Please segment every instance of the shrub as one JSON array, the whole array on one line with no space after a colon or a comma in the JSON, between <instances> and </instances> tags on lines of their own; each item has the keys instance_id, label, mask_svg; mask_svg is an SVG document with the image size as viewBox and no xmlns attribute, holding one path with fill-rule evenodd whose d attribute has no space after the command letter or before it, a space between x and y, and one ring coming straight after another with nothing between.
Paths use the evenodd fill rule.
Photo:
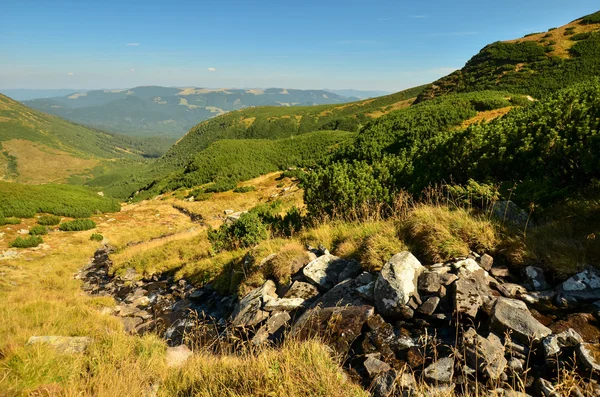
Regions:
<instances>
[{"instance_id":1,"label":"shrub","mask_svg":"<svg viewBox=\"0 0 600 397\"><path fill-rule=\"evenodd\" d=\"M235 188L237 184L235 181L227 180L217 180L207 187L205 190L206 193L214 193L225 192L231 190Z\"/></svg>"},{"instance_id":2,"label":"shrub","mask_svg":"<svg viewBox=\"0 0 600 397\"><path fill-rule=\"evenodd\" d=\"M76 219L76 220L65 222L60 224L59 229L62 231L80 231L89 230L95 228L97 224L93 220L89 219Z\"/></svg>"},{"instance_id":3,"label":"shrub","mask_svg":"<svg viewBox=\"0 0 600 397\"><path fill-rule=\"evenodd\" d=\"M600 11L597 12L589 15L588 15L582 19L582 24L595 24L600 23Z\"/></svg>"},{"instance_id":4,"label":"shrub","mask_svg":"<svg viewBox=\"0 0 600 397\"><path fill-rule=\"evenodd\" d=\"M42 237L38 236L29 236L25 238L19 237L18 237L12 242L10 243L10 247L17 248L28 248L35 247L43 243L43 241Z\"/></svg>"},{"instance_id":5,"label":"shrub","mask_svg":"<svg viewBox=\"0 0 600 397\"><path fill-rule=\"evenodd\" d=\"M38 223L39 225L52 226L58 225L60 223L61 219L60 217L52 215L45 215L47 216L42 216L38 219Z\"/></svg>"},{"instance_id":6,"label":"shrub","mask_svg":"<svg viewBox=\"0 0 600 397\"><path fill-rule=\"evenodd\" d=\"M243 186L239 187L236 187L233 191L233 192L238 193L244 193L251 192L256 190L256 187L254 186Z\"/></svg>"},{"instance_id":7,"label":"shrub","mask_svg":"<svg viewBox=\"0 0 600 397\"><path fill-rule=\"evenodd\" d=\"M248 248L257 244L268 237L267 229L256 213L249 212L241 215L240 218L229 224L225 223L218 229L209 228L208 237L214 251L219 252L223 250L229 250L241 248Z\"/></svg>"},{"instance_id":8,"label":"shrub","mask_svg":"<svg viewBox=\"0 0 600 397\"><path fill-rule=\"evenodd\" d=\"M14 225L19 224L21 223L21 219L12 217L6 218L0 216L0 226L7 225Z\"/></svg>"},{"instance_id":9,"label":"shrub","mask_svg":"<svg viewBox=\"0 0 600 397\"><path fill-rule=\"evenodd\" d=\"M90 240L93 241L98 241L98 242L103 240L104 238L102 234L97 233L93 233L92 235L91 233Z\"/></svg>"},{"instance_id":10,"label":"shrub","mask_svg":"<svg viewBox=\"0 0 600 397\"><path fill-rule=\"evenodd\" d=\"M48 228L47 230L46 226L40 225L35 225L29 230L29 234L32 235L44 235L48 233Z\"/></svg>"}]
</instances>

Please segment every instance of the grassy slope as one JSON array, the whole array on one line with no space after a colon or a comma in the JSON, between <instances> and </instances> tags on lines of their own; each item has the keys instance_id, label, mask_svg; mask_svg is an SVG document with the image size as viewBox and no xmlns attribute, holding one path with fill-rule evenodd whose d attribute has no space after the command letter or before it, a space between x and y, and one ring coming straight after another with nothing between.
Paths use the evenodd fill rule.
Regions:
<instances>
[{"instance_id":1,"label":"grassy slope","mask_svg":"<svg viewBox=\"0 0 600 397\"><path fill-rule=\"evenodd\" d=\"M337 146L349 143L356 134L342 131L319 131L283 139L226 139L217 141L195 155L193 159L185 169L171 174L154 185L145 193L141 197L174 190L183 187L190 187L207 183L217 180L242 181L250 179L266 173L293 167L312 165L326 156Z\"/></svg>"},{"instance_id":2,"label":"grassy slope","mask_svg":"<svg viewBox=\"0 0 600 397\"><path fill-rule=\"evenodd\" d=\"M165 144L136 140L88 128L29 108L5 96L0 95L0 157L0 178L7 180L28 183L64 182L76 175L89 177L93 172L97 173L104 168L120 167L124 163L141 162L144 156L155 156L162 151Z\"/></svg>"},{"instance_id":3,"label":"grassy slope","mask_svg":"<svg viewBox=\"0 0 600 397\"><path fill-rule=\"evenodd\" d=\"M484 90L485 89L499 89L533 96L538 98L574 83L580 82L596 75L600 67L600 25L595 17L592 23L587 23L584 17L561 27L542 33L532 34L520 39L490 44L483 49L468 62L464 68L438 80L432 84L419 95L418 102L449 93Z\"/></svg>"}]
</instances>

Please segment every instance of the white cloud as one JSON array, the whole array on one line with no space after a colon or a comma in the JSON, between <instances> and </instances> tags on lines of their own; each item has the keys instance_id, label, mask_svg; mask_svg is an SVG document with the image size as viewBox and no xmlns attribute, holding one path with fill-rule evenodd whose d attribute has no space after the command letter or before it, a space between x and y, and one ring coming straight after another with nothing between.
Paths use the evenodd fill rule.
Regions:
<instances>
[{"instance_id":1,"label":"white cloud","mask_svg":"<svg viewBox=\"0 0 600 397\"><path fill-rule=\"evenodd\" d=\"M379 18L376 20L381 21L387 21L395 19L391 17L385 17L383 18Z\"/></svg>"},{"instance_id":2,"label":"white cloud","mask_svg":"<svg viewBox=\"0 0 600 397\"><path fill-rule=\"evenodd\" d=\"M216 72L217 69L213 67L209 67L208 70L210 72Z\"/></svg>"},{"instance_id":3,"label":"white cloud","mask_svg":"<svg viewBox=\"0 0 600 397\"><path fill-rule=\"evenodd\" d=\"M72 72L68 72L67 74L68 76L72 76L75 74Z\"/></svg>"},{"instance_id":4,"label":"white cloud","mask_svg":"<svg viewBox=\"0 0 600 397\"><path fill-rule=\"evenodd\" d=\"M141 43L135 42L131 42L133 43L127 43L126 46L140 46Z\"/></svg>"},{"instance_id":5,"label":"white cloud","mask_svg":"<svg viewBox=\"0 0 600 397\"><path fill-rule=\"evenodd\" d=\"M132 72L135 72L135 69L133 68L132 67L130 71Z\"/></svg>"}]
</instances>

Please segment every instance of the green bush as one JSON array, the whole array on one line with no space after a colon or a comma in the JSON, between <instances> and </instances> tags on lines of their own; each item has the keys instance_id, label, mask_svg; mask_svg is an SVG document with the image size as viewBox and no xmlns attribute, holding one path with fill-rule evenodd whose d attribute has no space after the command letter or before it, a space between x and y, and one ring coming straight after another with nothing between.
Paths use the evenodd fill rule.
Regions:
<instances>
[{"instance_id":1,"label":"green bush","mask_svg":"<svg viewBox=\"0 0 600 397\"><path fill-rule=\"evenodd\" d=\"M597 12L589 15L588 15L582 19L582 24L595 24L600 23L600 11Z\"/></svg>"},{"instance_id":2,"label":"green bush","mask_svg":"<svg viewBox=\"0 0 600 397\"><path fill-rule=\"evenodd\" d=\"M7 225L12 225L19 224L21 223L21 219L12 217L7 218L1 217L0 218L0 226Z\"/></svg>"},{"instance_id":3,"label":"green bush","mask_svg":"<svg viewBox=\"0 0 600 397\"><path fill-rule=\"evenodd\" d=\"M238 193L244 193L251 192L256 190L256 187L254 186L243 186L239 187L236 187L233 191L233 192Z\"/></svg>"},{"instance_id":4,"label":"green bush","mask_svg":"<svg viewBox=\"0 0 600 397\"><path fill-rule=\"evenodd\" d=\"M90 240L93 241L97 241L99 242L103 240L104 238L102 234L97 233L93 233L92 235L91 233Z\"/></svg>"},{"instance_id":5,"label":"green bush","mask_svg":"<svg viewBox=\"0 0 600 397\"><path fill-rule=\"evenodd\" d=\"M36 225L32 227L31 227L29 231L29 234L32 235L46 235L48 232L48 230L46 226L40 225Z\"/></svg>"},{"instance_id":6,"label":"green bush","mask_svg":"<svg viewBox=\"0 0 600 397\"><path fill-rule=\"evenodd\" d=\"M208 186L205 190L206 193L216 193L225 192L231 190L235 188L237 184L237 182L232 180L218 180Z\"/></svg>"},{"instance_id":7,"label":"green bush","mask_svg":"<svg viewBox=\"0 0 600 397\"><path fill-rule=\"evenodd\" d=\"M28 248L35 247L43 243L43 241L42 237L38 236L29 236L25 238L19 237L18 237L12 242L10 243L10 247L17 248Z\"/></svg>"},{"instance_id":8,"label":"green bush","mask_svg":"<svg viewBox=\"0 0 600 397\"><path fill-rule=\"evenodd\" d=\"M230 250L242 248L248 248L254 246L268 237L267 229L256 213L249 213L241 214L240 218L229 224L225 223L218 229L213 229L209 227L208 233L208 237L214 251L219 252L223 250Z\"/></svg>"},{"instance_id":9,"label":"green bush","mask_svg":"<svg viewBox=\"0 0 600 397\"><path fill-rule=\"evenodd\" d=\"M60 223L61 219L60 217L51 215L45 215L47 216L42 216L38 219L38 223L39 225L52 226L58 225Z\"/></svg>"},{"instance_id":10,"label":"green bush","mask_svg":"<svg viewBox=\"0 0 600 397\"><path fill-rule=\"evenodd\" d=\"M97 224L93 220L89 219L75 219L75 220L62 223L59 226L59 230L64 231L80 231L89 230L95 228Z\"/></svg>"}]
</instances>

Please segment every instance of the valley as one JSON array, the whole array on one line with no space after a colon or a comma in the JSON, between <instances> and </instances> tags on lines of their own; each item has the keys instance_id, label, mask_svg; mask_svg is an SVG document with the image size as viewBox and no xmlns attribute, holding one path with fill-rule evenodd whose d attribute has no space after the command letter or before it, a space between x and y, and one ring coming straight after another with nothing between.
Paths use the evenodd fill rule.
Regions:
<instances>
[{"instance_id":1,"label":"valley","mask_svg":"<svg viewBox=\"0 0 600 397\"><path fill-rule=\"evenodd\" d=\"M367 90L217 89L143 86L122 90L92 90L19 102L0 94L0 396L266 396L592 397L600 395L600 63L600 11L545 31L487 45L458 70L431 83L393 93ZM348 48L385 46L366 40L342 40L336 45ZM131 42L121 47L137 51L142 44ZM205 73L214 75L222 68L210 67Z\"/></svg>"}]
</instances>

